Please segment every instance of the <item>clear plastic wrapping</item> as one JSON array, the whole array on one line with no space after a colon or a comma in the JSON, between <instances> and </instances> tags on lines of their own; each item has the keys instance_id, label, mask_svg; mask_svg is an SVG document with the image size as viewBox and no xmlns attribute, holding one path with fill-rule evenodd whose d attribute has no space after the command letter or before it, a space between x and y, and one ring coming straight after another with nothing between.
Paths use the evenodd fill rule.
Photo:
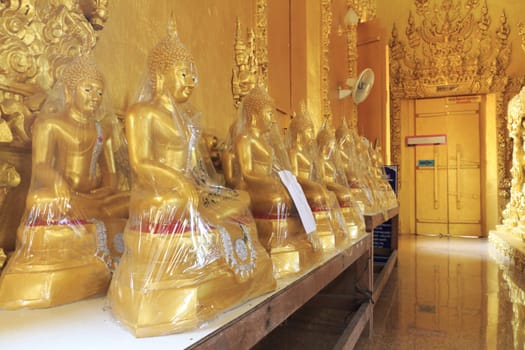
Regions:
<instances>
[{"instance_id":1,"label":"clear plastic wrapping","mask_svg":"<svg viewBox=\"0 0 525 350\"><path fill-rule=\"evenodd\" d=\"M345 118L342 124L336 130L336 137L340 151L341 159L345 174L350 188L355 199L361 206L363 213L368 214L376 213L380 210L379 203L375 200L371 182L367 173L367 168L362 164L359 153L357 152L356 139L357 132L349 130Z\"/></svg>"},{"instance_id":2,"label":"clear plastic wrapping","mask_svg":"<svg viewBox=\"0 0 525 350\"><path fill-rule=\"evenodd\" d=\"M128 192L120 190L115 160L116 148L124 146L117 136L120 132L117 121L104 98L104 80L92 59L83 56L69 60L60 72L58 81L45 103L32 129L32 177L24 214L18 229L16 248L8 260L0 278L0 307L7 309L49 307L104 294L110 282L112 261L112 256L108 246L108 233L114 234L124 225L127 214Z\"/></svg>"},{"instance_id":3,"label":"clear plastic wrapping","mask_svg":"<svg viewBox=\"0 0 525 350\"><path fill-rule=\"evenodd\" d=\"M384 169L384 164L382 156L379 147L373 147L370 144L368 149L371 165L371 170L374 178L377 184L377 187L380 192L385 200L386 205L386 209L390 209L398 206L397 196L388 181L388 176Z\"/></svg>"},{"instance_id":4,"label":"clear plastic wrapping","mask_svg":"<svg viewBox=\"0 0 525 350\"><path fill-rule=\"evenodd\" d=\"M349 186L341 159L340 152L335 136L335 131L328 121L326 121L317 135L317 141L319 149L319 177L330 191L334 193L345 218L349 230L352 236L356 236L359 233L365 231L365 225L362 211L358 203L355 199Z\"/></svg>"},{"instance_id":5,"label":"clear plastic wrapping","mask_svg":"<svg viewBox=\"0 0 525 350\"><path fill-rule=\"evenodd\" d=\"M314 214L317 224L317 231L323 250L340 249L344 249L350 242L351 235L349 231L335 194L327 189L325 185L319 177L319 153L312 121L304 107L303 111L292 119L286 134L286 143L293 173L296 175L298 180L304 191L309 204Z\"/></svg>"},{"instance_id":6,"label":"clear plastic wrapping","mask_svg":"<svg viewBox=\"0 0 525 350\"><path fill-rule=\"evenodd\" d=\"M251 201L251 209L257 224L259 239L271 256L276 276L279 277L303 271L319 261L320 245L316 232L309 234L305 231L300 218L297 207L287 189L281 180L279 174L283 172L291 172L290 162L282 137L275 124L275 110L273 99L261 88L254 88L242 101L239 119L231 128L232 140L230 155L227 159L231 164L223 164L223 168L235 164L237 170L229 172L235 179L234 183L243 188L249 193Z\"/></svg>"},{"instance_id":7,"label":"clear plastic wrapping","mask_svg":"<svg viewBox=\"0 0 525 350\"><path fill-rule=\"evenodd\" d=\"M138 102L129 109L126 118L126 131L129 148L129 158L132 171L132 189L129 220L124 233L125 251L115 272L108 297L114 316L138 337L152 336L184 331L196 327L226 309L274 289L276 285L269 256L257 239L257 228L249 210L249 198L246 194L221 186L214 179L202 137L202 128L194 108L187 102L197 81L196 70L191 56L181 43L172 26L167 37L155 46L148 57L148 78Z\"/></svg>"}]
</instances>

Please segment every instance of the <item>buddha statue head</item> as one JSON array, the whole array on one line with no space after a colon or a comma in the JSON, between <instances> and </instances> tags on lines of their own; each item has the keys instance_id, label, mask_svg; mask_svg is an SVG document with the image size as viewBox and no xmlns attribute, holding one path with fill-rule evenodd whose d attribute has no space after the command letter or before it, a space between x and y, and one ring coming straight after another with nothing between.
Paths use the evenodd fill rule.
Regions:
<instances>
[{"instance_id":1,"label":"buddha statue head","mask_svg":"<svg viewBox=\"0 0 525 350\"><path fill-rule=\"evenodd\" d=\"M290 138L290 146L292 147L311 146L313 142L315 142L314 126L309 116L306 111L304 106L301 107L302 111L293 118L290 123L288 130Z\"/></svg>"},{"instance_id":2,"label":"buddha statue head","mask_svg":"<svg viewBox=\"0 0 525 350\"><path fill-rule=\"evenodd\" d=\"M244 97L242 104L242 113L246 127L258 129L262 131L269 131L276 122L275 119L275 112L274 101L262 88L258 87L251 90L249 94Z\"/></svg>"},{"instance_id":3,"label":"buddha statue head","mask_svg":"<svg viewBox=\"0 0 525 350\"><path fill-rule=\"evenodd\" d=\"M326 159L330 159L335 149L336 142L333 127L326 121L324 126L319 132L317 136L317 143L318 143L321 156Z\"/></svg>"},{"instance_id":4,"label":"buddha statue head","mask_svg":"<svg viewBox=\"0 0 525 350\"><path fill-rule=\"evenodd\" d=\"M352 142L352 137L345 118L343 118L343 121L341 125L336 129L335 134L336 139L339 143L342 146Z\"/></svg>"},{"instance_id":5,"label":"buddha statue head","mask_svg":"<svg viewBox=\"0 0 525 350\"><path fill-rule=\"evenodd\" d=\"M148 69L152 85L152 91L153 95L166 95L173 99L174 103L183 103L188 100L197 82L197 74L195 64L192 56L179 39L174 20L171 20L168 26L168 33L167 37L160 41L151 51L148 58Z\"/></svg>"},{"instance_id":6,"label":"buddha statue head","mask_svg":"<svg viewBox=\"0 0 525 350\"><path fill-rule=\"evenodd\" d=\"M62 74L60 79L65 89L65 102L71 113L71 116L79 120L85 120L95 117L95 114L101 105L105 86L103 77L93 60L86 56L80 56L74 58L63 67Z\"/></svg>"}]
</instances>

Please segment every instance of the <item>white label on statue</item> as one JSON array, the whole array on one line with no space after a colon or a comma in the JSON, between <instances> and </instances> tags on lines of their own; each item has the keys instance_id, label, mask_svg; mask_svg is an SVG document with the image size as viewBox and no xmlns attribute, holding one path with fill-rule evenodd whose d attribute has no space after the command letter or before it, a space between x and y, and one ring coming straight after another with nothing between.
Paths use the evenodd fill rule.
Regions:
<instances>
[{"instance_id":1,"label":"white label on statue","mask_svg":"<svg viewBox=\"0 0 525 350\"><path fill-rule=\"evenodd\" d=\"M316 230L316 224L314 216L305 196L304 192L302 188L298 182L294 174L287 170L282 170L278 172L278 173L282 183L284 184L288 191L298 211L301 221L306 232L309 234Z\"/></svg>"}]
</instances>

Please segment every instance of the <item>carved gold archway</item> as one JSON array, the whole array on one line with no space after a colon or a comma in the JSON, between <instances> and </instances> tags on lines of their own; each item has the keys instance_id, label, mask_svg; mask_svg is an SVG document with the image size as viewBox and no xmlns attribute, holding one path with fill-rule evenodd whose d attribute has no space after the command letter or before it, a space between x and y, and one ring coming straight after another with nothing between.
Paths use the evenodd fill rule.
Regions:
<instances>
[{"instance_id":1,"label":"carved gold archway","mask_svg":"<svg viewBox=\"0 0 525 350\"><path fill-rule=\"evenodd\" d=\"M506 135L506 106L515 87L506 71L509 64L511 51L509 40L510 29L504 11L500 16L495 29L491 30L491 20L486 2L482 5L479 0L451 1L415 0L416 16L410 11L405 32L406 39L402 40L394 23L389 44L391 52L390 72L391 114L391 151L393 164L400 164L401 144L401 100L406 99L492 93L496 94L498 193L498 206L500 214L506 203L508 195L509 174L506 166L511 152Z\"/></svg>"}]
</instances>

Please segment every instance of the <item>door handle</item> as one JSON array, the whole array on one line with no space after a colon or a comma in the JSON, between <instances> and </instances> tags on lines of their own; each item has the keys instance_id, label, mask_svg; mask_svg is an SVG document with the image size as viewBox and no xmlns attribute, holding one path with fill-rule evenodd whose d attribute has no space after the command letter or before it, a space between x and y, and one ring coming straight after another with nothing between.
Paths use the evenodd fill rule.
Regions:
<instances>
[{"instance_id":1,"label":"door handle","mask_svg":"<svg viewBox=\"0 0 525 350\"><path fill-rule=\"evenodd\" d=\"M439 160L438 151L436 146L434 146L434 158L433 175L434 195L434 209L438 209L439 203L438 195L439 191L438 184L438 168Z\"/></svg>"},{"instance_id":2,"label":"door handle","mask_svg":"<svg viewBox=\"0 0 525 350\"><path fill-rule=\"evenodd\" d=\"M461 161L461 152L458 144L458 146L456 154L456 196L457 194L456 201L456 206L458 210L461 209L461 186L460 182L461 176L460 177Z\"/></svg>"}]
</instances>

